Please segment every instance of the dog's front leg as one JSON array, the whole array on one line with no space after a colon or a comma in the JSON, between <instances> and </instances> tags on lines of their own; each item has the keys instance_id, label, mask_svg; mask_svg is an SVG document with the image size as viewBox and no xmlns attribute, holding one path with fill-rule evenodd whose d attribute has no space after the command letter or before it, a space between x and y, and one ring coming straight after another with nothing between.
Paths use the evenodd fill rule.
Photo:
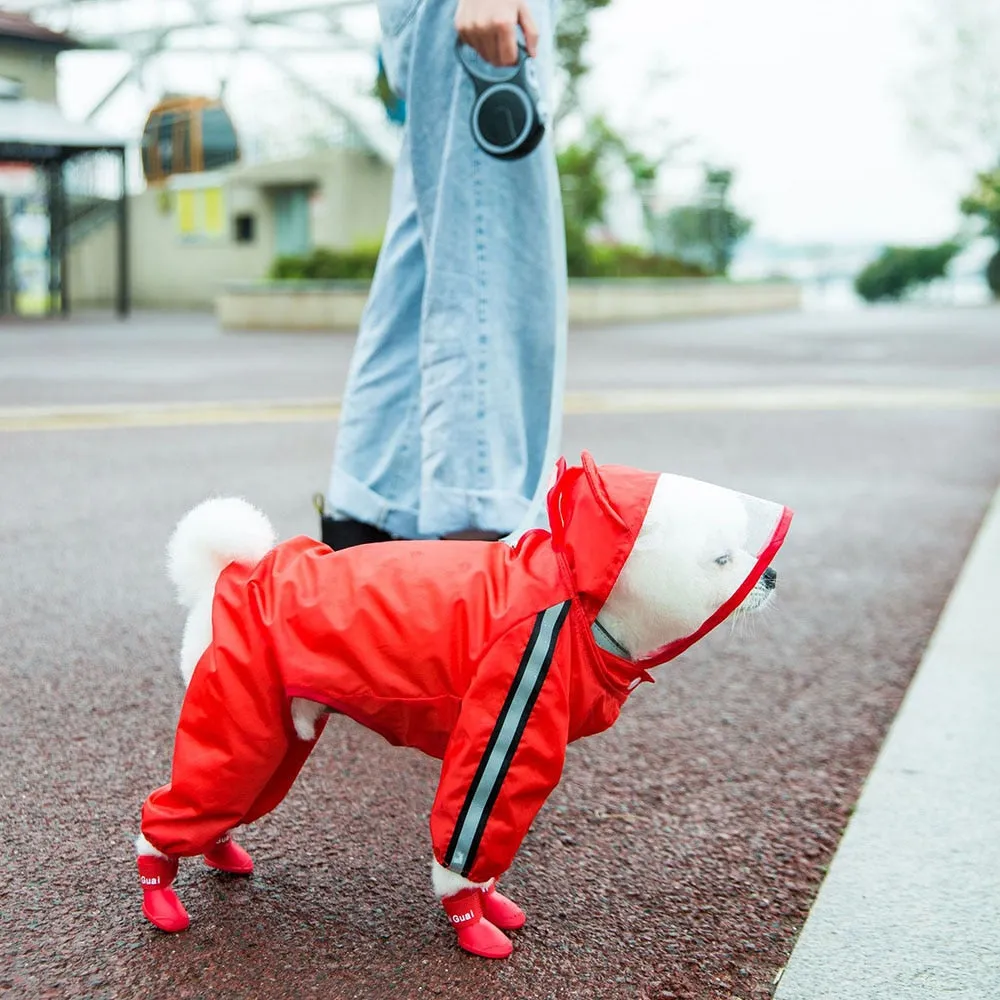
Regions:
<instances>
[{"instance_id":1,"label":"dog's front leg","mask_svg":"<svg viewBox=\"0 0 1000 1000\"><path fill-rule=\"evenodd\" d=\"M432 886L458 936L460 947L476 955L489 958L507 958L512 950L512 945L502 931L516 930L523 926L526 920L525 914L518 905L498 891L495 878L483 883L473 882L463 876L444 867L435 859L432 864Z\"/></svg>"},{"instance_id":2,"label":"dog's front leg","mask_svg":"<svg viewBox=\"0 0 1000 1000\"><path fill-rule=\"evenodd\" d=\"M461 893L473 890L482 890L489 886L493 880L483 883L473 882L463 876L444 867L435 859L432 863L432 884L435 895L440 899L451 897Z\"/></svg>"},{"instance_id":3,"label":"dog's front leg","mask_svg":"<svg viewBox=\"0 0 1000 1000\"><path fill-rule=\"evenodd\" d=\"M558 654L559 636L571 608L567 601L547 609L507 630L478 664L473 681L463 695L459 715L451 731L429 820L434 858L449 874L436 871L440 897L463 949L486 957L505 958L514 949L500 928L521 926L525 917L518 907L498 894L493 880L508 870L539 809L559 781L565 757L569 723L570 657Z\"/></svg>"}]
</instances>

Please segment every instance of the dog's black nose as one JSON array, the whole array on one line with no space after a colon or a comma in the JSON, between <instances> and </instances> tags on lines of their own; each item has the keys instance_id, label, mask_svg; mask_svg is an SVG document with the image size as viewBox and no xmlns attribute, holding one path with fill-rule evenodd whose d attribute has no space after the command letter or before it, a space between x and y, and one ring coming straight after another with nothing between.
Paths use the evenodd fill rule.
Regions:
<instances>
[{"instance_id":1,"label":"dog's black nose","mask_svg":"<svg viewBox=\"0 0 1000 1000\"><path fill-rule=\"evenodd\" d=\"M765 588L769 589L774 589L776 585L777 574L776 571L771 568L767 568L763 573L762 578Z\"/></svg>"}]
</instances>

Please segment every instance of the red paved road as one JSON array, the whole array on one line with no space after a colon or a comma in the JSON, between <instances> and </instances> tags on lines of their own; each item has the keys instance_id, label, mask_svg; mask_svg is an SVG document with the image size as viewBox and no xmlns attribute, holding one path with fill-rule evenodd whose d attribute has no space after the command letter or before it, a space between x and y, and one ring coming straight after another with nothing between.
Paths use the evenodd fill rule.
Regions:
<instances>
[{"instance_id":1,"label":"red paved road","mask_svg":"<svg viewBox=\"0 0 1000 1000\"><path fill-rule=\"evenodd\" d=\"M637 694L612 732L572 747L563 783L542 813L506 883L530 914L511 961L492 965L460 954L429 895L426 817L436 777L436 763L394 748L343 719L334 720L289 801L243 836L259 867L252 881L228 879L185 865L179 886L195 923L183 936L164 937L140 921L130 848L143 795L166 777L180 686L173 664L181 621L162 570L162 546L185 507L213 491L242 492L269 510L283 534L313 530L307 495L325 476L331 428L314 424L0 435L0 544L4 555L0 597L0 994L14 998L402 998L430 996L762 998L789 953L852 803L918 660L1000 474L1000 411L957 409L919 412L692 414L570 418L565 450L696 475L790 503L799 512L780 564L780 605L750 636L721 633L664 670Z\"/></svg>"}]
</instances>

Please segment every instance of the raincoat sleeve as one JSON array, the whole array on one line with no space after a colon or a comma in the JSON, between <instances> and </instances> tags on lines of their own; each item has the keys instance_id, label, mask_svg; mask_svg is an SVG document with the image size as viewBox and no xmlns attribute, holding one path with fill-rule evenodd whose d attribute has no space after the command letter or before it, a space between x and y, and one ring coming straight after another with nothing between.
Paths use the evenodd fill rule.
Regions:
<instances>
[{"instance_id":1,"label":"raincoat sleeve","mask_svg":"<svg viewBox=\"0 0 1000 1000\"><path fill-rule=\"evenodd\" d=\"M467 693L444 757L441 778L431 815L431 830L435 856L440 864L476 882L485 882L506 872L541 806L560 779L565 757L569 723L569 678L566 655L559 654L570 646L564 625L570 604L553 607L507 632L484 658Z\"/></svg>"}]
</instances>

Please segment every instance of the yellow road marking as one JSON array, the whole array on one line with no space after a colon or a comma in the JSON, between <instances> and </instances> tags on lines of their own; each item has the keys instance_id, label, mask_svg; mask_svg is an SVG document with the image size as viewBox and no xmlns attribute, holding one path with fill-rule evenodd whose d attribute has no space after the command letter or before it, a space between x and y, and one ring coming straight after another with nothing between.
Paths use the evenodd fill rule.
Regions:
<instances>
[{"instance_id":1,"label":"yellow road marking","mask_svg":"<svg viewBox=\"0 0 1000 1000\"><path fill-rule=\"evenodd\" d=\"M693 388L575 391L566 394L564 412L569 415L601 415L684 412L734 412L836 411L903 409L1000 409L1000 390L946 389L927 387L845 386L782 386L772 387ZM334 421L340 414L340 401L333 399L92 405L0 408L0 432L199 426L263 423Z\"/></svg>"},{"instance_id":2,"label":"yellow road marking","mask_svg":"<svg viewBox=\"0 0 1000 1000\"><path fill-rule=\"evenodd\" d=\"M29 407L0 409L0 432L47 430L75 430L263 423L329 421L339 417L340 406L335 402L272 403L255 401L244 403L185 403L156 405L134 404L103 406Z\"/></svg>"}]
</instances>

